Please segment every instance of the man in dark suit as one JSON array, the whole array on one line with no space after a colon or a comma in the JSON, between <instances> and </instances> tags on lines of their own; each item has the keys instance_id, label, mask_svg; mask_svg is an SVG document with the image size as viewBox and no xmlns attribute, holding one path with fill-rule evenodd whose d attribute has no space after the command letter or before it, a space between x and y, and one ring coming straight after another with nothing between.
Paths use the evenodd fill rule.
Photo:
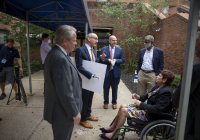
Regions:
<instances>
[{"instance_id":1,"label":"man in dark suit","mask_svg":"<svg viewBox=\"0 0 200 140\"><path fill-rule=\"evenodd\" d=\"M73 64L68 54L74 50L76 43L77 45L76 38L76 29L70 26L66 25L61 25L55 33L55 42L56 44L48 54L45 60L44 67L45 89L44 117L44 120L47 120L52 126L54 136L54 140L70 140L74 125L74 123L78 123L81 117L80 113L82 108L82 93L81 89L82 85L82 81L77 69Z\"/></svg>"},{"instance_id":2,"label":"man in dark suit","mask_svg":"<svg viewBox=\"0 0 200 140\"><path fill-rule=\"evenodd\" d=\"M94 78L94 75L90 72L83 68L83 60L86 60L94 62L99 62L99 60L97 57L96 53L93 49L93 47L97 46L98 41L98 37L96 34L92 33L91 33L89 34L88 34L86 38L87 38L87 43L83 46L77 49L76 51L75 58L76 62L76 66L80 73L82 73L85 77L89 79ZM82 94L83 106L81 114L81 119L80 124L87 128L93 128L93 126L86 120L97 121L98 121L98 118L92 116L91 114L92 110L91 109L93 97L94 92L84 89L82 89ZM103 59L106 57L103 55L101 55L101 59Z\"/></svg>"},{"instance_id":3,"label":"man in dark suit","mask_svg":"<svg viewBox=\"0 0 200 140\"><path fill-rule=\"evenodd\" d=\"M146 94L147 90L147 88L149 92L156 84L156 76L159 75L160 71L162 71L164 67L164 55L162 50L154 46L153 47L154 37L151 35L149 35L145 37L145 41L144 44L145 48L141 49L139 55L138 63L137 65L138 81L137 90L137 94L142 95Z\"/></svg>"},{"instance_id":4,"label":"man in dark suit","mask_svg":"<svg viewBox=\"0 0 200 140\"><path fill-rule=\"evenodd\" d=\"M105 54L106 56L106 58L102 61L101 62L105 64L107 64L106 75L105 74L104 89L104 109L106 109L108 108L109 98L109 93L110 85L112 88L112 105L113 109L116 109L117 107L117 95L118 85L120 81L121 72L120 65L121 63L122 65L125 61L123 52L121 48L116 46L117 44L117 38L113 35L109 37L109 46L103 47L100 54Z\"/></svg>"},{"instance_id":5,"label":"man in dark suit","mask_svg":"<svg viewBox=\"0 0 200 140\"><path fill-rule=\"evenodd\" d=\"M185 136L184 140L200 140L200 118L200 59L195 62L194 61L193 68L192 77L190 93L188 108L186 123L185 132ZM173 95L173 106L177 108L178 108L179 104L180 92L181 88L181 84L182 78L176 89ZM199 59L200 57L200 32L198 32L197 35L196 43L195 54Z\"/></svg>"}]
</instances>

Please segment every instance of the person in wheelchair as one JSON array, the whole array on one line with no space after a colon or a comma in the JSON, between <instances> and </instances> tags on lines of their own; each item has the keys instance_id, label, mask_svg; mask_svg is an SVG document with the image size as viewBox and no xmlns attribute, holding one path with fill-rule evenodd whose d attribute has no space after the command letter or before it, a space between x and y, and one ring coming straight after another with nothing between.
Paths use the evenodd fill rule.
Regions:
<instances>
[{"instance_id":1,"label":"person in wheelchair","mask_svg":"<svg viewBox=\"0 0 200 140\"><path fill-rule=\"evenodd\" d=\"M151 89L151 91L144 95L139 95L135 93L132 96L133 99L136 99L134 103L135 104L124 104L120 106L118 113L112 125L107 127L101 128L99 129L105 134L101 134L101 137L108 140L110 139L118 128L124 125L126 118L134 118L136 121L132 123L132 125L136 125L138 121L142 121L149 122L147 121L157 120L162 118L161 115L154 113L169 113L170 110L172 105L172 97L173 91L171 85L173 81L175 76L171 71L167 70L162 70L158 76L156 76L156 81L157 85ZM118 135L117 135L112 139L118 139Z\"/></svg>"}]
</instances>

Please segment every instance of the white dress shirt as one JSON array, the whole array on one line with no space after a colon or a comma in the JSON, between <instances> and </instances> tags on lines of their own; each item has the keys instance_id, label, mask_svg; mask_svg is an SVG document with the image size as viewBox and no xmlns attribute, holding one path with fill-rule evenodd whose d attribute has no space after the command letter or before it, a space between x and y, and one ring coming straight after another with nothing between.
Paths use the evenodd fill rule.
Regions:
<instances>
[{"instance_id":1,"label":"white dress shirt","mask_svg":"<svg viewBox=\"0 0 200 140\"><path fill-rule=\"evenodd\" d=\"M93 59L92 59L92 52L91 51L92 48L87 43L85 45L87 47L91 60L93 62ZM95 56L94 56L94 61L95 61ZM94 50L93 50L94 51ZM94 53L94 52L93 53Z\"/></svg>"},{"instance_id":2,"label":"white dress shirt","mask_svg":"<svg viewBox=\"0 0 200 140\"><path fill-rule=\"evenodd\" d=\"M64 49L64 48L57 44L56 44L62 51L63 53L67 55L67 53Z\"/></svg>"},{"instance_id":3,"label":"white dress shirt","mask_svg":"<svg viewBox=\"0 0 200 140\"><path fill-rule=\"evenodd\" d=\"M154 47L151 47L153 48L149 51L146 49L143 59L143 61L141 69L149 71L154 70L153 67L153 61L152 63L153 55L153 51Z\"/></svg>"}]
</instances>

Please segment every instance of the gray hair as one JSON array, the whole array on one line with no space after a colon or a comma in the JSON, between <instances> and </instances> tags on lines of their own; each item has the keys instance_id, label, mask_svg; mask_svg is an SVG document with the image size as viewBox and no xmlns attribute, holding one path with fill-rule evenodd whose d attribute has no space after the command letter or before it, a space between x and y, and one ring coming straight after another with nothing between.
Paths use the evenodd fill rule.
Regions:
<instances>
[{"instance_id":1,"label":"gray hair","mask_svg":"<svg viewBox=\"0 0 200 140\"><path fill-rule=\"evenodd\" d=\"M89 39L87 38L92 37L93 34L96 35L95 33L89 33L86 37L87 42L88 40Z\"/></svg>"},{"instance_id":2,"label":"gray hair","mask_svg":"<svg viewBox=\"0 0 200 140\"><path fill-rule=\"evenodd\" d=\"M67 25L62 25L56 30L55 35L55 43L59 44L62 43L63 39L66 38L69 40L71 40L73 37L73 33L77 31L76 30L74 27Z\"/></svg>"},{"instance_id":3,"label":"gray hair","mask_svg":"<svg viewBox=\"0 0 200 140\"><path fill-rule=\"evenodd\" d=\"M148 35L144 38L146 39L150 39L151 42L154 42L154 37L152 35Z\"/></svg>"}]
</instances>

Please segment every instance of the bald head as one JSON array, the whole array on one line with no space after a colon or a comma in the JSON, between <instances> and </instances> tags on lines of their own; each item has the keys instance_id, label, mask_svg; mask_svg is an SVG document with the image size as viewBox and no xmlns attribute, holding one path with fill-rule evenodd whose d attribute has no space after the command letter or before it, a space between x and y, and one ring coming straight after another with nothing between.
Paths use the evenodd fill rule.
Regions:
<instances>
[{"instance_id":1,"label":"bald head","mask_svg":"<svg viewBox=\"0 0 200 140\"><path fill-rule=\"evenodd\" d=\"M109 43L111 47L113 47L117 45L117 40L116 36L112 35L109 37Z\"/></svg>"}]
</instances>

